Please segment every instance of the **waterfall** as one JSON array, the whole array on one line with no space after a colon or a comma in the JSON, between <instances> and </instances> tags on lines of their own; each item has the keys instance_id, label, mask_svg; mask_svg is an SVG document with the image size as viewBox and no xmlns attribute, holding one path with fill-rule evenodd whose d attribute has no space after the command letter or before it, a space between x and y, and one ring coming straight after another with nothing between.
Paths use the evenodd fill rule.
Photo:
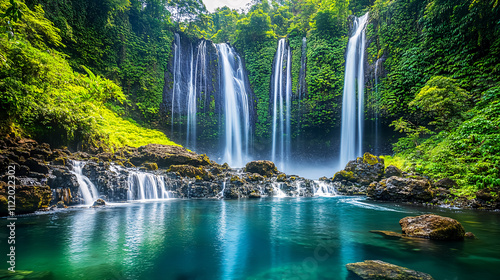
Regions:
<instances>
[{"instance_id":1,"label":"waterfall","mask_svg":"<svg viewBox=\"0 0 500 280\"><path fill-rule=\"evenodd\" d=\"M241 59L231 47L224 43L216 45L219 57L221 92L224 99L224 110L225 120L224 133L225 137L224 150L224 160L231 166L242 167L248 159L250 138L250 119L249 100L245 82L245 76L243 65Z\"/></svg>"},{"instance_id":2,"label":"waterfall","mask_svg":"<svg viewBox=\"0 0 500 280\"><path fill-rule=\"evenodd\" d=\"M335 196L337 195L334 187L332 184L324 181L320 181L316 180L315 179L313 188L314 196L323 196L321 197Z\"/></svg>"},{"instance_id":3,"label":"waterfall","mask_svg":"<svg viewBox=\"0 0 500 280\"><path fill-rule=\"evenodd\" d=\"M291 96L292 92L291 79L291 52L290 48L286 43L285 39L280 39L274 61L273 70L274 68L273 81L271 89L271 99L273 103L272 144L271 159L279 166L280 170L285 170L285 164L289 159L291 151L291 131L290 126ZM286 62L286 68L283 72L283 67Z\"/></svg>"},{"instance_id":4,"label":"waterfall","mask_svg":"<svg viewBox=\"0 0 500 280\"><path fill-rule=\"evenodd\" d=\"M286 193L281 190L281 184L279 183L274 182L271 184L273 191L273 197L285 197L287 196Z\"/></svg>"},{"instance_id":5,"label":"waterfall","mask_svg":"<svg viewBox=\"0 0 500 280\"><path fill-rule=\"evenodd\" d=\"M202 97L202 92L206 98L207 90L207 42L201 39L196 47L191 44L188 47L189 51L182 52L182 46L180 36L176 32L173 47L174 60L173 58L173 83L171 100L172 128L172 135L174 135L174 125L177 121L179 133L183 128L183 123L185 120L185 132L186 138L185 146L191 149L196 149L197 143L197 116L199 105L199 101Z\"/></svg>"},{"instance_id":6,"label":"waterfall","mask_svg":"<svg viewBox=\"0 0 500 280\"><path fill-rule=\"evenodd\" d=\"M171 109L171 123L172 135L174 130L175 116L176 111L180 116L181 110L181 103L180 99L181 95L182 77L181 58L182 60L181 53L181 45L179 33L175 33L175 38L173 48L174 55L173 84L172 92Z\"/></svg>"},{"instance_id":7,"label":"waterfall","mask_svg":"<svg viewBox=\"0 0 500 280\"><path fill-rule=\"evenodd\" d=\"M345 73L344 88L342 106L341 139L340 159L338 169L342 169L349 160L352 160L363 153L362 146L364 119L364 76L365 54L365 30L368 17L368 13L359 18L355 18L353 26L354 33L349 39L347 49L347 53L345 65Z\"/></svg>"},{"instance_id":8,"label":"waterfall","mask_svg":"<svg viewBox=\"0 0 500 280\"><path fill-rule=\"evenodd\" d=\"M95 185L91 182L89 178L84 175L83 174L82 170L84 166L84 162L78 161L71 161L73 169L72 173L76 176L79 186L80 192L84 200L84 205L91 205L99 198L99 194Z\"/></svg>"},{"instance_id":9,"label":"waterfall","mask_svg":"<svg viewBox=\"0 0 500 280\"><path fill-rule=\"evenodd\" d=\"M149 173L141 172L130 172L128 176L128 185L127 200L151 200L168 199L172 197L170 193L166 188L165 177Z\"/></svg>"},{"instance_id":10,"label":"waterfall","mask_svg":"<svg viewBox=\"0 0 500 280\"><path fill-rule=\"evenodd\" d=\"M380 99L378 87L378 75L380 59L378 59L375 63L375 71L374 76L375 85L374 83L375 93L374 107L375 125L375 137L374 152L377 156L380 153L379 148L379 135L380 123L379 116L380 110L379 105Z\"/></svg>"}]
</instances>

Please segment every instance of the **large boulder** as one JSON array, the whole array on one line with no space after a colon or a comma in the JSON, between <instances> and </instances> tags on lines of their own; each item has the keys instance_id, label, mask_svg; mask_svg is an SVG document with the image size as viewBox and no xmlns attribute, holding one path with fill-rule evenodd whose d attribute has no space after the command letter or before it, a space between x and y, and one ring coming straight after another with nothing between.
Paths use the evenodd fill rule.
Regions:
<instances>
[{"instance_id":1,"label":"large boulder","mask_svg":"<svg viewBox=\"0 0 500 280\"><path fill-rule=\"evenodd\" d=\"M16 185L15 192L15 215L21 214L30 213L40 209L43 209L48 207L51 201L52 196L52 192L48 186L26 185ZM0 216L4 216L9 215L8 209L9 193L8 195L9 188L8 184L3 181L0 181Z\"/></svg>"},{"instance_id":2,"label":"large boulder","mask_svg":"<svg viewBox=\"0 0 500 280\"><path fill-rule=\"evenodd\" d=\"M259 161L254 161L247 163L245 168L245 172L252 173L256 173L262 176L268 177L272 177L273 175L278 173L278 171L274 163L270 161L264 160L257 160Z\"/></svg>"},{"instance_id":3,"label":"large boulder","mask_svg":"<svg viewBox=\"0 0 500 280\"><path fill-rule=\"evenodd\" d=\"M433 277L428 274L392 264L388 263L378 260L367 260L363 262L351 263L346 265L347 269L357 275L363 279L370 280L433 280Z\"/></svg>"},{"instance_id":4,"label":"large boulder","mask_svg":"<svg viewBox=\"0 0 500 280\"><path fill-rule=\"evenodd\" d=\"M451 218L430 214L413 217L406 217L400 220L400 224L402 228L402 231L406 236L424 238L436 240L463 240L465 235L465 231L462 225L457 221Z\"/></svg>"},{"instance_id":5,"label":"large boulder","mask_svg":"<svg viewBox=\"0 0 500 280\"><path fill-rule=\"evenodd\" d=\"M199 155L182 147L156 144L151 144L144 146L142 146L136 149L130 148L123 153L125 157L130 158L131 163L138 166L148 162L155 163L157 164L158 168L167 169L173 165L190 165L196 167L205 166L209 166L212 164L206 155Z\"/></svg>"},{"instance_id":6,"label":"large boulder","mask_svg":"<svg viewBox=\"0 0 500 280\"><path fill-rule=\"evenodd\" d=\"M402 177L403 175L402 171L400 169L393 165L389 165L385 170L385 177L388 178L392 177L393 176Z\"/></svg>"},{"instance_id":7,"label":"large boulder","mask_svg":"<svg viewBox=\"0 0 500 280\"><path fill-rule=\"evenodd\" d=\"M214 177L211 173L207 171L202 167L196 167L188 165L173 165L166 171L171 172L175 172L179 174L180 176L192 178L202 178L205 180L209 180L214 178Z\"/></svg>"},{"instance_id":8,"label":"large boulder","mask_svg":"<svg viewBox=\"0 0 500 280\"><path fill-rule=\"evenodd\" d=\"M360 157L355 160L349 162L346 166L344 170L336 173L332 181L338 181L347 180L352 182L356 182L362 185L367 186L371 183L375 181L379 181L383 177L384 173L384 160L379 157L373 155L369 153L365 153L362 158ZM348 176L344 175L348 174Z\"/></svg>"},{"instance_id":9,"label":"large boulder","mask_svg":"<svg viewBox=\"0 0 500 280\"><path fill-rule=\"evenodd\" d=\"M371 183L366 192L368 197L377 200L407 202L427 202L432 200L434 196L434 192L430 183L427 179L421 178L405 178L393 176L387 179L381 180L383 181Z\"/></svg>"}]
</instances>

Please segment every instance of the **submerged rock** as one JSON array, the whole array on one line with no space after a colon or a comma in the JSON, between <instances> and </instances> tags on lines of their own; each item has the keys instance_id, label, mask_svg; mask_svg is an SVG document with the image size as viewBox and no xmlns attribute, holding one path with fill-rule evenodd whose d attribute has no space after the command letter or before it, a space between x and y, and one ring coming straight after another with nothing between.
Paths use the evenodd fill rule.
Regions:
<instances>
[{"instance_id":1,"label":"submerged rock","mask_svg":"<svg viewBox=\"0 0 500 280\"><path fill-rule=\"evenodd\" d=\"M23 271L17 270L14 272L10 271L6 269L4 270L0 270L0 279L5 280L15 280L13 279L20 280L24 279L37 280L49 280L53 279L53 276L51 272L45 272Z\"/></svg>"},{"instance_id":2,"label":"submerged rock","mask_svg":"<svg viewBox=\"0 0 500 280\"><path fill-rule=\"evenodd\" d=\"M264 160L257 160L259 161L254 161L247 163L245 168L245 172L252 173L256 173L262 176L269 177L273 176L273 175L278 173L278 171L274 163L270 161Z\"/></svg>"},{"instance_id":3,"label":"submerged rock","mask_svg":"<svg viewBox=\"0 0 500 280\"><path fill-rule=\"evenodd\" d=\"M391 231L375 230L371 230L370 233L374 233L382 236L388 239L399 239L403 237L404 236L400 233L398 233Z\"/></svg>"},{"instance_id":4,"label":"submerged rock","mask_svg":"<svg viewBox=\"0 0 500 280\"><path fill-rule=\"evenodd\" d=\"M403 234L412 237L416 237L437 240L463 240L465 235L465 231L462 225L457 221L451 218L430 214L413 217L406 217L400 220L400 225L401 225Z\"/></svg>"},{"instance_id":5,"label":"submerged rock","mask_svg":"<svg viewBox=\"0 0 500 280\"><path fill-rule=\"evenodd\" d=\"M105 206L106 204L106 202L102 199L98 199L93 203L92 207L98 207Z\"/></svg>"},{"instance_id":6,"label":"submerged rock","mask_svg":"<svg viewBox=\"0 0 500 280\"><path fill-rule=\"evenodd\" d=\"M363 262L351 263L346 265L347 269L357 275L363 279L370 280L433 280L434 278L428 274L407 268L388 263L378 260L367 260Z\"/></svg>"}]
</instances>

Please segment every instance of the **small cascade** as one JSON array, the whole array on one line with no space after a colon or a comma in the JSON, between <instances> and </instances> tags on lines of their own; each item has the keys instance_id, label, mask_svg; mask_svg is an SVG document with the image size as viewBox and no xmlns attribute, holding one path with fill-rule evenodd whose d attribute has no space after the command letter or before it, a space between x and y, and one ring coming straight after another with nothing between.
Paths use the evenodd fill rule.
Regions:
<instances>
[{"instance_id":1,"label":"small cascade","mask_svg":"<svg viewBox=\"0 0 500 280\"><path fill-rule=\"evenodd\" d=\"M348 43L345 67L345 75L342 108L341 135L340 159L338 168L341 169L350 160L354 159L362 154L362 147L364 119L364 91L365 87L364 78L365 54L365 31L368 19L368 12L360 18L355 18L353 25L354 33L350 38Z\"/></svg>"},{"instance_id":2,"label":"small cascade","mask_svg":"<svg viewBox=\"0 0 500 280\"><path fill-rule=\"evenodd\" d=\"M241 59L235 51L228 44L222 43L216 45L219 57L221 92L224 99L224 107L225 123L223 135L225 135L224 152L224 161L234 167L242 167L248 160L250 140L250 104L245 79L245 73Z\"/></svg>"},{"instance_id":3,"label":"small cascade","mask_svg":"<svg viewBox=\"0 0 500 280\"><path fill-rule=\"evenodd\" d=\"M128 185L127 200L152 200L167 199L172 198L171 194L166 188L165 177L149 173L141 172L130 172L128 176Z\"/></svg>"},{"instance_id":4,"label":"small cascade","mask_svg":"<svg viewBox=\"0 0 500 280\"><path fill-rule=\"evenodd\" d=\"M278 45L277 51L275 56L273 68L274 70L271 89L271 101L273 105L272 142L271 160L276 164L281 171L286 169L285 163L290 160L291 148L291 129L290 122L291 100L292 91L291 78L291 51L290 46L287 45L285 39L280 39Z\"/></svg>"},{"instance_id":5,"label":"small cascade","mask_svg":"<svg viewBox=\"0 0 500 280\"><path fill-rule=\"evenodd\" d=\"M226 181L223 181L223 186L221 192L220 191L216 197L217 199L221 199L224 198L224 193L226 186Z\"/></svg>"},{"instance_id":6,"label":"small cascade","mask_svg":"<svg viewBox=\"0 0 500 280\"><path fill-rule=\"evenodd\" d=\"M327 197L333 196L337 196L334 186L328 182L315 180L313 186L314 196Z\"/></svg>"},{"instance_id":7,"label":"small cascade","mask_svg":"<svg viewBox=\"0 0 500 280\"><path fill-rule=\"evenodd\" d=\"M273 197L285 197L287 196L285 192L282 191L280 187L281 187L281 183L278 183L274 182L271 184L273 191Z\"/></svg>"},{"instance_id":8,"label":"small cascade","mask_svg":"<svg viewBox=\"0 0 500 280\"><path fill-rule=\"evenodd\" d=\"M99 193L95 185L91 182L89 178L84 175L83 174L82 170L86 163L79 161L71 161L72 165L73 165L73 169L72 173L76 176L79 186L80 192L84 200L84 204L89 206L93 204L99 197Z\"/></svg>"}]
</instances>

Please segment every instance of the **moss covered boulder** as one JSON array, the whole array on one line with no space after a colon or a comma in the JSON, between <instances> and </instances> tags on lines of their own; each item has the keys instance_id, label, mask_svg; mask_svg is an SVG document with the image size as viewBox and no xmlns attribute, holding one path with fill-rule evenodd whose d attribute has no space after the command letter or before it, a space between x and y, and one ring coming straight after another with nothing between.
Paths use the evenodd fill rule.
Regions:
<instances>
[{"instance_id":1,"label":"moss covered boulder","mask_svg":"<svg viewBox=\"0 0 500 280\"><path fill-rule=\"evenodd\" d=\"M367 260L363 262L351 263L346 265L347 269L358 276L362 279L371 280L433 280L434 278L428 274L392 264L388 263L378 260Z\"/></svg>"},{"instance_id":2,"label":"moss covered boulder","mask_svg":"<svg viewBox=\"0 0 500 280\"><path fill-rule=\"evenodd\" d=\"M190 165L196 167L213 165L210 160L206 155L199 155L182 147L156 144L151 144L137 148L130 148L120 152L127 158L129 158L131 163L136 166L139 166L147 162L153 162L157 164L158 168L168 169L171 165Z\"/></svg>"},{"instance_id":3,"label":"moss covered boulder","mask_svg":"<svg viewBox=\"0 0 500 280\"><path fill-rule=\"evenodd\" d=\"M380 180L384 174L384 160L380 158L369 153L365 153L363 157L349 162L346 166L345 169L336 173L332 181L343 181L345 180L357 183L364 186L368 186L372 182Z\"/></svg>"},{"instance_id":4,"label":"moss covered boulder","mask_svg":"<svg viewBox=\"0 0 500 280\"><path fill-rule=\"evenodd\" d=\"M31 213L37 210L42 209L49 207L52 196L51 189L47 186L35 186L17 185L15 191L15 199L16 204L15 210L15 214L20 214ZM8 186L6 182L0 181L0 216L4 216L8 215Z\"/></svg>"},{"instance_id":5,"label":"moss covered boulder","mask_svg":"<svg viewBox=\"0 0 500 280\"><path fill-rule=\"evenodd\" d=\"M196 178L202 178L205 180L210 180L215 178L213 175L202 167L196 167L189 165L173 165L166 171L171 172L175 172L179 174L179 175L183 177Z\"/></svg>"},{"instance_id":6,"label":"moss covered boulder","mask_svg":"<svg viewBox=\"0 0 500 280\"><path fill-rule=\"evenodd\" d=\"M262 176L267 177L272 177L273 175L278 173L278 171L274 163L270 161L264 160L257 160L259 161L254 161L247 163L245 168L245 172L252 173L256 173Z\"/></svg>"},{"instance_id":7,"label":"moss covered boulder","mask_svg":"<svg viewBox=\"0 0 500 280\"><path fill-rule=\"evenodd\" d=\"M407 236L431 239L436 240L463 240L465 235L465 231L462 225L457 221L451 218L430 214L413 217L406 217L400 220L400 224L402 228L402 232Z\"/></svg>"}]
</instances>

